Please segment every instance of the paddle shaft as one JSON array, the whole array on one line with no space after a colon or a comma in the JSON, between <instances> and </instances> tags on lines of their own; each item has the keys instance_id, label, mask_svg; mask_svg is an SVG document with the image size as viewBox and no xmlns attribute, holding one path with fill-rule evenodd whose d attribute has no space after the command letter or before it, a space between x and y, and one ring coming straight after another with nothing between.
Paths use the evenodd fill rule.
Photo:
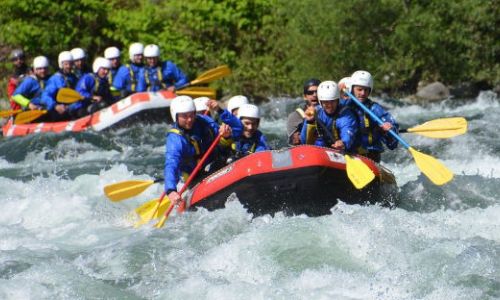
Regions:
<instances>
[{"instance_id":1,"label":"paddle shaft","mask_svg":"<svg viewBox=\"0 0 500 300\"><path fill-rule=\"evenodd\" d=\"M181 197L182 197L182 193L187 189L189 185L195 177L204 164L208 157L213 151L219 142L222 136L222 135L219 134L213 142L193 171L192 171L190 175L179 192L178 192ZM174 206L174 203L172 203L169 208L166 212L164 216L164 219L168 218L169 214L170 214ZM183 202L182 198L181 199Z\"/></svg>"},{"instance_id":2,"label":"paddle shaft","mask_svg":"<svg viewBox=\"0 0 500 300\"><path fill-rule=\"evenodd\" d=\"M344 90L345 93L361 108L368 114L369 114L371 118L375 121L381 126L384 122L360 101L353 95L348 91ZM410 149L410 145L396 133L391 129L389 132L392 136L398 140L406 149Z\"/></svg>"}]
</instances>

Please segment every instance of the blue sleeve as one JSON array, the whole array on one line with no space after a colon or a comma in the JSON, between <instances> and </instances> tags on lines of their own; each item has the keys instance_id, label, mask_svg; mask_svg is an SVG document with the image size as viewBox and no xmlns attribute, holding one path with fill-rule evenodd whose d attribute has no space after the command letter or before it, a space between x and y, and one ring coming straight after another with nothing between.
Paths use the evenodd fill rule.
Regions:
<instances>
[{"instance_id":1,"label":"blue sleeve","mask_svg":"<svg viewBox=\"0 0 500 300\"><path fill-rule=\"evenodd\" d=\"M383 108L382 106L377 103L374 103L371 108L371 109L383 122L387 122L391 123L395 132L398 133L399 129L399 125L390 113ZM398 140L392 137L392 135L388 134L382 134L381 139L391 151L398 147Z\"/></svg>"},{"instance_id":2,"label":"blue sleeve","mask_svg":"<svg viewBox=\"0 0 500 300\"><path fill-rule=\"evenodd\" d=\"M187 76L183 73L181 69L177 67L174 63L170 61L166 61L164 64L163 69L164 81L166 81L167 86L171 84L170 80L173 79L174 84L176 88L179 88L189 83Z\"/></svg>"},{"instance_id":3,"label":"blue sleeve","mask_svg":"<svg viewBox=\"0 0 500 300\"><path fill-rule=\"evenodd\" d=\"M197 115L197 118L199 118L203 120L206 124L208 124L211 129L213 133L214 138L218 135L219 131L219 126L211 117L203 115Z\"/></svg>"},{"instance_id":4,"label":"blue sleeve","mask_svg":"<svg viewBox=\"0 0 500 300\"><path fill-rule=\"evenodd\" d=\"M53 110L56 105L56 95L59 89L65 86L64 80L61 76L56 73L49 80L45 89L42 94L41 100L41 104L48 110Z\"/></svg>"},{"instance_id":5,"label":"blue sleeve","mask_svg":"<svg viewBox=\"0 0 500 300\"><path fill-rule=\"evenodd\" d=\"M166 141L165 163L164 170L164 176L165 181L164 189L166 193L169 190L177 190L177 184L181 176L181 164L183 149L182 141L182 137L173 133L169 133L171 134L167 134Z\"/></svg>"},{"instance_id":6,"label":"blue sleeve","mask_svg":"<svg viewBox=\"0 0 500 300\"><path fill-rule=\"evenodd\" d=\"M357 129L357 122L356 117L352 111L348 109L344 109L336 122L336 126L339 131L340 137L344 144L346 149L350 150L355 140Z\"/></svg>"},{"instance_id":7,"label":"blue sleeve","mask_svg":"<svg viewBox=\"0 0 500 300\"><path fill-rule=\"evenodd\" d=\"M14 96L20 94L27 98L31 98L37 91L38 88L39 90L39 85L37 81L31 77L26 77L21 83L15 90L12 96Z\"/></svg>"},{"instance_id":8,"label":"blue sleeve","mask_svg":"<svg viewBox=\"0 0 500 300\"><path fill-rule=\"evenodd\" d=\"M241 136L243 129L243 127L240 120L226 109L223 109L223 113L219 114L219 119L223 122L231 127L232 131L232 136L235 140Z\"/></svg>"},{"instance_id":9,"label":"blue sleeve","mask_svg":"<svg viewBox=\"0 0 500 300\"><path fill-rule=\"evenodd\" d=\"M121 65L117 71L113 79L112 86L118 90L126 90L127 88L127 84L129 75L129 71L127 67L122 65Z\"/></svg>"},{"instance_id":10,"label":"blue sleeve","mask_svg":"<svg viewBox=\"0 0 500 300\"><path fill-rule=\"evenodd\" d=\"M270 150L270 148L268 145L264 134L261 133L263 132L258 131L256 132L260 135L259 136L258 142L256 147L255 152L266 151L266 150Z\"/></svg>"},{"instance_id":11,"label":"blue sleeve","mask_svg":"<svg viewBox=\"0 0 500 300\"><path fill-rule=\"evenodd\" d=\"M94 90L95 82L94 78L90 75L86 74L78 80L76 87L76 91L85 98L92 98L93 90Z\"/></svg>"}]
</instances>

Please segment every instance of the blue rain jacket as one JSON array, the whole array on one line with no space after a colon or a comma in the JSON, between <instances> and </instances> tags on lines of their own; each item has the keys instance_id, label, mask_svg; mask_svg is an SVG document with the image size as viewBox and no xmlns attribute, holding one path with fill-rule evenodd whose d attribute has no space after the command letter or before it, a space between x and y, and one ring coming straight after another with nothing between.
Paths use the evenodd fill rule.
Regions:
<instances>
[{"instance_id":1,"label":"blue rain jacket","mask_svg":"<svg viewBox=\"0 0 500 300\"><path fill-rule=\"evenodd\" d=\"M26 76L15 90L13 94L13 99L19 104L23 107L27 107L30 102L36 105L40 105L42 93L47 83L49 76L44 79L39 79L34 75ZM16 95L19 95L31 101L28 102L20 103L16 100Z\"/></svg>"},{"instance_id":2,"label":"blue rain jacket","mask_svg":"<svg viewBox=\"0 0 500 300\"><path fill-rule=\"evenodd\" d=\"M95 73L88 73L83 76L78 82L76 86L76 91L80 93L84 98L83 100L75 102L72 106L74 105L73 109L79 109L86 106L90 105L92 100L93 95L103 96L103 101L110 102L112 98L107 77L103 78L98 77Z\"/></svg>"},{"instance_id":3,"label":"blue rain jacket","mask_svg":"<svg viewBox=\"0 0 500 300\"><path fill-rule=\"evenodd\" d=\"M183 173L191 173L196 166L198 161L208 149L218 134L219 125L208 116L197 115L192 129L188 131L180 128L174 123L173 128L167 133L166 140L165 165L164 169L165 187L164 185L165 192L176 189L177 184L181 178ZM205 166L212 161L216 154L212 153L205 163Z\"/></svg>"},{"instance_id":4,"label":"blue rain jacket","mask_svg":"<svg viewBox=\"0 0 500 300\"><path fill-rule=\"evenodd\" d=\"M166 89L173 85L177 88L179 88L189 83L188 79L181 69L176 66L173 62L169 61L162 62L162 64L152 68L146 67L140 72L138 82L138 91L157 91L162 89Z\"/></svg>"},{"instance_id":5,"label":"blue rain jacket","mask_svg":"<svg viewBox=\"0 0 500 300\"><path fill-rule=\"evenodd\" d=\"M398 141L389 134L386 134L375 121L351 100L347 102L348 106L352 107L356 115L358 124L358 131L355 144L358 153L365 154L368 152L384 152L384 144L391 150L395 149L398 145ZM398 133L399 125L390 113L377 103L369 99L363 104L384 122L388 122L392 124L394 132Z\"/></svg>"},{"instance_id":6,"label":"blue rain jacket","mask_svg":"<svg viewBox=\"0 0 500 300\"><path fill-rule=\"evenodd\" d=\"M313 123L309 123L305 119L301 131L301 143L306 144L307 143L325 147L329 147L338 139L342 140L347 151L351 151L355 143L357 128L357 123L355 114L348 108L337 107L336 111L331 115L327 114L325 110L320 106L316 106L316 117L318 121L323 123L327 129L330 129L330 132L324 132L323 128L317 124ZM314 133L316 136L309 136Z\"/></svg>"},{"instance_id":7,"label":"blue rain jacket","mask_svg":"<svg viewBox=\"0 0 500 300\"><path fill-rule=\"evenodd\" d=\"M74 88L77 82L77 79L74 74L64 74L59 71L52 75L49 79L45 88L42 93L41 100L41 105L45 107L49 111L53 110L57 103L56 100L56 95L60 88L66 87L70 88ZM69 109L73 110L70 104Z\"/></svg>"}]
</instances>

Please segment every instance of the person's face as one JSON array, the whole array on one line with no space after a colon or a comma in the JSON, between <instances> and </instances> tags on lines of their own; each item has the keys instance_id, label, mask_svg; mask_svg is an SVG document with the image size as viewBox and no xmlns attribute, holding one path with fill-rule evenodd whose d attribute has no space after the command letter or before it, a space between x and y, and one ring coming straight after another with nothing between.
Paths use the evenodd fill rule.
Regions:
<instances>
[{"instance_id":1,"label":"person's face","mask_svg":"<svg viewBox=\"0 0 500 300\"><path fill-rule=\"evenodd\" d=\"M326 113L331 115L332 114L334 113L338 105L339 100L337 99L338 100L328 101L322 101L321 104Z\"/></svg>"},{"instance_id":2,"label":"person's face","mask_svg":"<svg viewBox=\"0 0 500 300\"><path fill-rule=\"evenodd\" d=\"M79 60L74 60L74 62L73 62L75 67L78 69L82 69L83 68L84 60L82 59L77 59Z\"/></svg>"},{"instance_id":3,"label":"person's face","mask_svg":"<svg viewBox=\"0 0 500 300\"><path fill-rule=\"evenodd\" d=\"M146 57L146 62L149 67L156 67L158 62L158 57Z\"/></svg>"},{"instance_id":4,"label":"person's face","mask_svg":"<svg viewBox=\"0 0 500 300\"><path fill-rule=\"evenodd\" d=\"M367 99L368 99L370 92L370 88L362 86L354 86L353 89L353 93L356 98L362 102L363 102Z\"/></svg>"},{"instance_id":5,"label":"person's face","mask_svg":"<svg viewBox=\"0 0 500 300\"><path fill-rule=\"evenodd\" d=\"M247 118L245 117L241 119L241 122L243 126L243 133L242 133L245 138L250 138L254 135L258 128L259 123L259 119L253 118Z\"/></svg>"},{"instance_id":6,"label":"person's face","mask_svg":"<svg viewBox=\"0 0 500 300\"><path fill-rule=\"evenodd\" d=\"M19 68L20 67L24 64L25 61L24 58L20 57L15 57L17 58L13 58L12 61L15 67Z\"/></svg>"},{"instance_id":7,"label":"person's face","mask_svg":"<svg viewBox=\"0 0 500 300\"><path fill-rule=\"evenodd\" d=\"M48 68L46 67L42 67L44 68L35 68L34 72L37 77L42 79L46 78L46 77L48 74Z\"/></svg>"},{"instance_id":8,"label":"person's face","mask_svg":"<svg viewBox=\"0 0 500 300\"><path fill-rule=\"evenodd\" d=\"M308 106L315 106L319 104L318 99L317 92L318 86L310 86L304 95L304 99L306 100Z\"/></svg>"},{"instance_id":9,"label":"person's face","mask_svg":"<svg viewBox=\"0 0 500 300\"><path fill-rule=\"evenodd\" d=\"M135 54L133 57L133 63L136 64L142 64L143 58L143 54Z\"/></svg>"},{"instance_id":10,"label":"person's face","mask_svg":"<svg viewBox=\"0 0 500 300\"><path fill-rule=\"evenodd\" d=\"M73 63L72 61L63 61L62 63L62 67L63 73L68 74L72 71Z\"/></svg>"},{"instance_id":11,"label":"person's face","mask_svg":"<svg viewBox=\"0 0 500 300\"><path fill-rule=\"evenodd\" d=\"M110 59L111 65L113 69L117 69L120 65L120 58L116 57L118 58L114 58Z\"/></svg>"},{"instance_id":12,"label":"person's face","mask_svg":"<svg viewBox=\"0 0 500 300\"><path fill-rule=\"evenodd\" d=\"M196 112L192 111L194 112L178 113L177 114L177 122L179 127L184 129L189 130L193 128L194 123L196 115Z\"/></svg>"},{"instance_id":13,"label":"person's face","mask_svg":"<svg viewBox=\"0 0 500 300\"><path fill-rule=\"evenodd\" d=\"M231 111L233 112L231 112L233 116L237 116L238 114L239 108L236 108Z\"/></svg>"},{"instance_id":14,"label":"person's face","mask_svg":"<svg viewBox=\"0 0 500 300\"><path fill-rule=\"evenodd\" d=\"M97 73L98 77L103 78L104 78L108 75L109 71L109 69L107 68L101 68L103 67L99 68L98 72Z\"/></svg>"}]
</instances>

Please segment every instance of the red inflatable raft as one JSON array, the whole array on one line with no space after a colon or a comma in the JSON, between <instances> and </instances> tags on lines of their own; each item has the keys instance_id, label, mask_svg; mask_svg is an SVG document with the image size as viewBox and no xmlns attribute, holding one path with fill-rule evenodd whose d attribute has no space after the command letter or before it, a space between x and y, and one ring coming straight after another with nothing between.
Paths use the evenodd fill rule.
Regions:
<instances>
[{"instance_id":1,"label":"red inflatable raft","mask_svg":"<svg viewBox=\"0 0 500 300\"><path fill-rule=\"evenodd\" d=\"M375 174L375 178L368 186L358 191L347 177L344 155L333 149L307 145L303 145L290 148L256 153L238 160L222 168L204 179L192 188L186 198L187 207L193 209L199 205L210 210L223 207L231 194L235 193L240 202L254 215L271 214L280 211L290 214L324 215L330 213L330 209L340 200L350 204L381 203L385 205L390 205L394 204L397 187L394 175L387 169L367 158L360 156L356 156L365 162Z\"/></svg>"}]
</instances>

